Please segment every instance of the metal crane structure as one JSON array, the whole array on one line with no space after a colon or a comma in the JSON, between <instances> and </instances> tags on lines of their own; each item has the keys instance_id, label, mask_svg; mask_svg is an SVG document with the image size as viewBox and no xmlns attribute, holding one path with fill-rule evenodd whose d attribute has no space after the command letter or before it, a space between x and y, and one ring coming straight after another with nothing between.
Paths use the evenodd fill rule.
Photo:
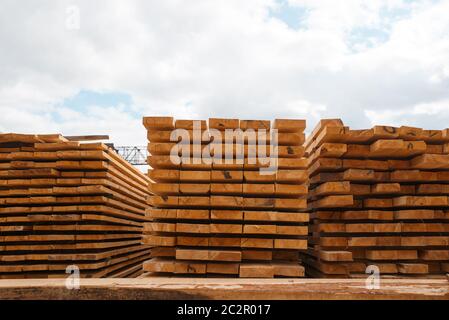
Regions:
<instances>
[{"instance_id":1,"label":"metal crane structure","mask_svg":"<svg viewBox=\"0 0 449 320\"><path fill-rule=\"evenodd\" d=\"M121 157L122 157L127 161L133 165L138 166L148 165L147 164L147 158L148 154L147 150L147 146L113 146L113 147Z\"/></svg>"},{"instance_id":2,"label":"metal crane structure","mask_svg":"<svg viewBox=\"0 0 449 320\"><path fill-rule=\"evenodd\" d=\"M131 164L135 166L147 166L147 158L148 154L147 150L147 146L116 146L112 143L105 143L108 147L114 150L123 158ZM109 140L109 135L86 135L84 136L65 136L66 139L70 141L94 141Z\"/></svg>"}]
</instances>

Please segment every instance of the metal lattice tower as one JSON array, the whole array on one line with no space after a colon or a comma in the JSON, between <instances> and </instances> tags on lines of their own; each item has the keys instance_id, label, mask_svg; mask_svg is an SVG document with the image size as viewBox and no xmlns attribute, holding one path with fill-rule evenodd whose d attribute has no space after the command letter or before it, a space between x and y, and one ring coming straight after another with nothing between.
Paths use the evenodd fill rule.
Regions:
<instances>
[{"instance_id":1,"label":"metal lattice tower","mask_svg":"<svg viewBox=\"0 0 449 320\"><path fill-rule=\"evenodd\" d=\"M114 146L113 148L118 152L120 156L133 165L137 166L142 165L147 165L146 160L147 162L147 157L148 155L146 146Z\"/></svg>"}]
</instances>

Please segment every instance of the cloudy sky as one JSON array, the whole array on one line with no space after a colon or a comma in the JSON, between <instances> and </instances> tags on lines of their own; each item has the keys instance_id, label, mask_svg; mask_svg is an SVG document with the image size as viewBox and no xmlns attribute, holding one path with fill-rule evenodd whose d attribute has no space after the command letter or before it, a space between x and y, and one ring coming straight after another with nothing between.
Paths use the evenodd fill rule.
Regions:
<instances>
[{"instance_id":1,"label":"cloudy sky","mask_svg":"<svg viewBox=\"0 0 449 320\"><path fill-rule=\"evenodd\" d=\"M310 130L319 118L339 117L354 128L368 127L375 124L412 125L435 129L449 127L449 0L244 0L141 0L89 0L28 1L2 0L0 11L0 132L52 133L60 132L66 135L89 134L109 134L116 145L145 145L146 135L140 119L144 115L171 115L177 118L237 117L243 119L269 119L277 117L306 118Z\"/></svg>"}]
</instances>

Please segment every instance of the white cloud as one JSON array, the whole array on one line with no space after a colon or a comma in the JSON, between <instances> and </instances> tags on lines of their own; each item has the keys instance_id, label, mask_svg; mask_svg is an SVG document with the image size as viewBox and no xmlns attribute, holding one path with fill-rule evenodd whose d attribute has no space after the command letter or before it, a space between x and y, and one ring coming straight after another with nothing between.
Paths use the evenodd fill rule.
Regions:
<instances>
[{"instance_id":1,"label":"white cloud","mask_svg":"<svg viewBox=\"0 0 449 320\"><path fill-rule=\"evenodd\" d=\"M420 103L407 108L403 108L399 109L378 111L374 110L366 110L365 113L371 120L371 125L380 124L388 124L397 126L404 125L409 125L422 126L434 129L441 129L447 127L445 124L449 123L449 99L444 99L425 103ZM439 125L443 122L443 126Z\"/></svg>"},{"instance_id":2,"label":"white cloud","mask_svg":"<svg viewBox=\"0 0 449 320\"><path fill-rule=\"evenodd\" d=\"M0 113L0 131L60 131L65 134L95 134L109 133L116 144L140 144L146 139L139 115L172 115L178 118L238 117L247 118L306 117L311 128L319 117L340 117L350 125L361 128L381 121L399 121L441 127L449 120L438 115L446 112L444 108L426 116L408 111L415 106L449 100L449 19L449 1L361 0L289 0L290 5L304 7L308 14L299 30L290 29L285 23L269 14L269 10L277 5L274 0L220 1L203 0L187 1L100 0L23 1L4 0L0 14ZM63 106L63 100L82 90L127 92L134 99L131 106L112 105L108 107L88 106L88 113ZM67 7L73 5L80 7L80 30L70 30L65 27ZM365 30L376 30L387 35L385 39L379 39ZM350 37L358 29L358 38ZM435 121L425 120L433 116Z\"/></svg>"}]
</instances>

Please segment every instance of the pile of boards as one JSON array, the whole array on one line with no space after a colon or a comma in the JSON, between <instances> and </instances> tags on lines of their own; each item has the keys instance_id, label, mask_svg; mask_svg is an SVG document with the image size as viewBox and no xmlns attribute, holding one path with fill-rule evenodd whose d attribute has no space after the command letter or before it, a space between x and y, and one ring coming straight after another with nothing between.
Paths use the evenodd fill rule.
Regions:
<instances>
[{"instance_id":1,"label":"pile of boards","mask_svg":"<svg viewBox=\"0 0 449 320\"><path fill-rule=\"evenodd\" d=\"M0 278L28 278L67 277L69 272L84 277L125 277L136 276L141 273L142 261L149 258L149 246L141 244L141 235L145 218L146 198L148 194L148 177L133 167L103 143L81 143L77 141L70 141L59 135L36 135L0 134Z\"/></svg>"},{"instance_id":2,"label":"pile of boards","mask_svg":"<svg viewBox=\"0 0 449 320\"><path fill-rule=\"evenodd\" d=\"M309 249L304 259L308 274L313 276L348 277L366 276L366 270L394 277L408 276L435 277L449 272L449 131L445 130L425 130L413 127L394 127L378 126L365 130L351 130L338 119L321 120L305 143L305 151L309 158L309 206L312 211L310 228Z\"/></svg>"},{"instance_id":3,"label":"pile of boards","mask_svg":"<svg viewBox=\"0 0 449 320\"><path fill-rule=\"evenodd\" d=\"M208 121L176 120L170 117L147 117L142 121L148 131L149 171L151 195L148 202L147 217L153 221L144 225L143 243L152 245L152 258L144 263L144 270L150 274L193 274L205 276L274 277L300 277L304 275L304 269L299 260L299 251L307 249L308 220L307 203L307 160L303 157L305 120L274 120L272 127L270 121L258 120L212 119ZM240 132L255 132L256 136L243 136L225 139L226 132ZM184 146L182 150L189 150L188 154L182 153L177 147ZM275 166L270 166L267 160L274 161ZM181 154L179 161L173 160ZM185 135L193 139L186 140Z\"/></svg>"}]
</instances>

